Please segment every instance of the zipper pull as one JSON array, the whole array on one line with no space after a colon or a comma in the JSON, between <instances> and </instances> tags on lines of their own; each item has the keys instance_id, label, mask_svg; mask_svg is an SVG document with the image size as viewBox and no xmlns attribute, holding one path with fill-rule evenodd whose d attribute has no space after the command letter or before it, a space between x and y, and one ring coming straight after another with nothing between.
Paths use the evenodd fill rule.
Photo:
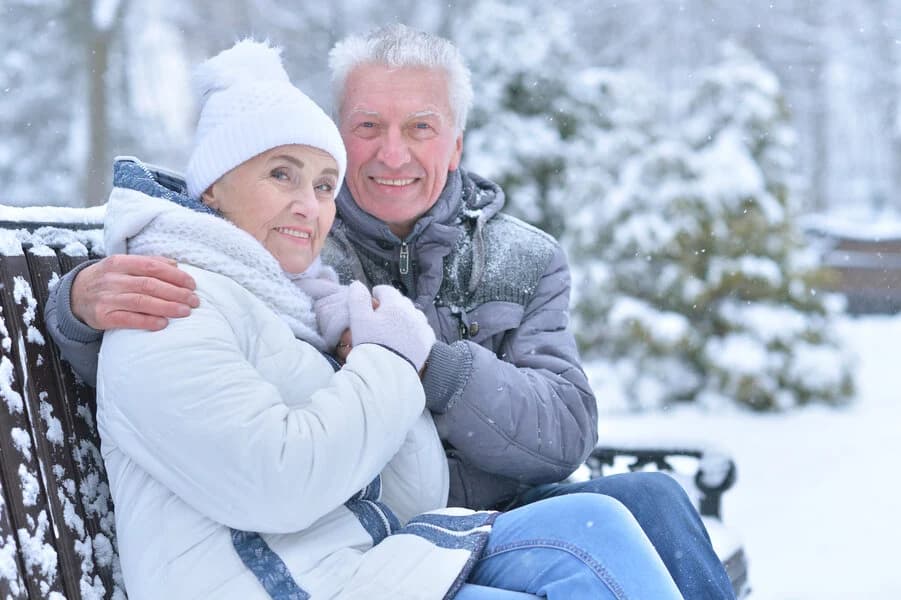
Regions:
<instances>
[{"instance_id":1,"label":"zipper pull","mask_svg":"<svg viewBox=\"0 0 901 600\"><path fill-rule=\"evenodd\" d=\"M400 274L405 275L409 274L410 266L410 259L409 250L408 246L406 242L402 242L400 247L399 260L399 266Z\"/></svg>"}]
</instances>

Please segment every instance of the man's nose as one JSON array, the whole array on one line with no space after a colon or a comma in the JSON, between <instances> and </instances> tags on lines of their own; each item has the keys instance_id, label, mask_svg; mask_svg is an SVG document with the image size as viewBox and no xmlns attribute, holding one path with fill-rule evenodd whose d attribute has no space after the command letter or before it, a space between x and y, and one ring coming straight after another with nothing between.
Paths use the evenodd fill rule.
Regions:
<instances>
[{"instance_id":1,"label":"man's nose","mask_svg":"<svg viewBox=\"0 0 901 600\"><path fill-rule=\"evenodd\" d=\"M401 132L397 130L389 128L388 132L383 138L382 143L379 149L378 159L389 168L398 168L406 164L410 161L410 155L408 146Z\"/></svg>"}]
</instances>

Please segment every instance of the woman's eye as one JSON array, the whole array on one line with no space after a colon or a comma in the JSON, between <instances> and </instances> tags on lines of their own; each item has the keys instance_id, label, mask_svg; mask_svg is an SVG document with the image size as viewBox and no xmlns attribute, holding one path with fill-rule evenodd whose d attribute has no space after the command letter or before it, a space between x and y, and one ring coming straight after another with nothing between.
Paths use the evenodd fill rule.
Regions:
<instances>
[{"instance_id":1,"label":"woman's eye","mask_svg":"<svg viewBox=\"0 0 901 600\"><path fill-rule=\"evenodd\" d=\"M286 181L290 179L290 176L287 170L283 168L278 168L271 171L271 176L276 179L282 181Z\"/></svg>"},{"instance_id":2,"label":"woman's eye","mask_svg":"<svg viewBox=\"0 0 901 600\"><path fill-rule=\"evenodd\" d=\"M316 191L330 193L335 190L333 184L329 183L322 183L316 186Z\"/></svg>"}]
</instances>

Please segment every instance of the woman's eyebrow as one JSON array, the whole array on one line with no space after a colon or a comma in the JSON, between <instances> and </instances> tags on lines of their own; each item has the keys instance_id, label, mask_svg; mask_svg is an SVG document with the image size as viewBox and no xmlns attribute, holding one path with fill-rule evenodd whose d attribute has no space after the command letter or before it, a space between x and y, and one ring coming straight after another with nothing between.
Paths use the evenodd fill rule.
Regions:
<instances>
[{"instance_id":1,"label":"woman's eyebrow","mask_svg":"<svg viewBox=\"0 0 901 600\"><path fill-rule=\"evenodd\" d=\"M280 160L284 160L290 162L303 169L305 165L302 161L292 156L283 154L281 155L277 155L270 158L269 162Z\"/></svg>"}]
</instances>

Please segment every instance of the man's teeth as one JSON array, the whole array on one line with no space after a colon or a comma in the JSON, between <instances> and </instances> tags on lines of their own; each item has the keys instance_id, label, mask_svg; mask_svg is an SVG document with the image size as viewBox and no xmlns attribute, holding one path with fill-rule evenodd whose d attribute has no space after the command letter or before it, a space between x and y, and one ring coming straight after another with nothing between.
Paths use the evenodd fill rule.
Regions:
<instances>
[{"instance_id":1,"label":"man's teeth","mask_svg":"<svg viewBox=\"0 0 901 600\"><path fill-rule=\"evenodd\" d=\"M414 178L406 179L386 179L375 177L374 180L378 183L382 185L397 186L403 186L411 184L416 180Z\"/></svg>"},{"instance_id":2,"label":"man's teeth","mask_svg":"<svg viewBox=\"0 0 901 600\"><path fill-rule=\"evenodd\" d=\"M278 232L297 238L308 239L310 238L310 234L306 232L296 230L287 228L277 228Z\"/></svg>"}]
</instances>

